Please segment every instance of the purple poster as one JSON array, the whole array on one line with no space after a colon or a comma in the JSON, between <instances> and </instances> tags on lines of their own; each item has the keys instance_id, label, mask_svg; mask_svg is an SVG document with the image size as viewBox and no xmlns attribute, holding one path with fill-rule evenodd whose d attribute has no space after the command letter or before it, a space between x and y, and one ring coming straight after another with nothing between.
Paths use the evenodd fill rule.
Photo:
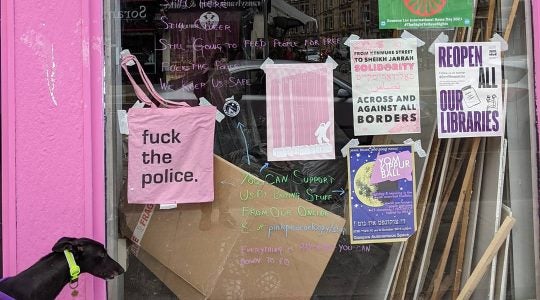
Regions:
<instances>
[{"instance_id":1,"label":"purple poster","mask_svg":"<svg viewBox=\"0 0 540 300\"><path fill-rule=\"evenodd\" d=\"M382 146L366 146L350 148L348 157L350 194L349 201L350 207L349 212L350 234L351 244L387 242L395 242L404 241L416 231L415 208L415 201L414 158L411 145L384 145Z\"/></svg>"},{"instance_id":2,"label":"purple poster","mask_svg":"<svg viewBox=\"0 0 540 300\"><path fill-rule=\"evenodd\" d=\"M502 79L500 42L477 42L473 43L435 43L435 63L437 98L438 138L478 137L489 136L501 136L503 132L504 112L502 103Z\"/></svg>"}]
</instances>

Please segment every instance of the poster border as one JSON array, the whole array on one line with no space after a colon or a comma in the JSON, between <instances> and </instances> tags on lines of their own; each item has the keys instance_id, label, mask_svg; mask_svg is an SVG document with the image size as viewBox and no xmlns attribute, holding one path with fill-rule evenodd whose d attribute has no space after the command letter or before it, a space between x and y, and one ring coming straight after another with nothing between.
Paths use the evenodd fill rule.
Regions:
<instances>
[{"instance_id":1,"label":"poster border","mask_svg":"<svg viewBox=\"0 0 540 300\"><path fill-rule=\"evenodd\" d=\"M384 144L382 145L364 145L360 146L350 147L348 151L347 161L348 179L348 213L347 220L349 224L348 228L349 230L349 240L351 245L356 244L364 244L385 243L404 242L417 233L418 228L417 227L417 196L416 192L415 153L413 149L412 145L402 144ZM413 220L413 225L414 233L408 237L400 238L359 240L354 240L353 232L352 211L352 198L351 175L351 166L350 162L351 158L351 149L366 148L393 147L397 146L402 146L409 147L411 151L413 189L412 188L413 200L413 213L414 215Z\"/></svg>"}]
</instances>

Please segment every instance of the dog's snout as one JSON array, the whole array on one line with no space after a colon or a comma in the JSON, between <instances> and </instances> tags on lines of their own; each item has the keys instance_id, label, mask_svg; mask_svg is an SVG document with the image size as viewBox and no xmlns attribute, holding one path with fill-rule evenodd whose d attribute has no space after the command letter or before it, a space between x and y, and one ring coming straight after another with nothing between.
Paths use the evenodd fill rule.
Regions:
<instances>
[{"instance_id":1,"label":"dog's snout","mask_svg":"<svg viewBox=\"0 0 540 300\"><path fill-rule=\"evenodd\" d=\"M113 279L118 276L124 273L124 271L122 268L119 270L115 270L107 274L103 274L101 277L105 279Z\"/></svg>"},{"instance_id":2,"label":"dog's snout","mask_svg":"<svg viewBox=\"0 0 540 300\"><path fill-rule=\"evenodd\" d=\"M116 273L116 275L120 275L124 273L125 273L125 271L123 267L119 266L119 268Z\"/></svg>"},{"instance_id":3,"label":"dog's snout","mask_svg":"<svg viewBox=\"0 0 540 300\"><path fill-rule=\"evenodd\" d=\"M112 279L124 273L125 273L125 271L123 267L118 263L112 259L110 259L111 263L113 267L109 275L110 276L104 276L108 279Z\"/></svg>"},{"instance_id":4,"label":"dog's snout","mask_svg":"<svg viewBox=\"0 0 540 300\"><path fill-rule=\"evenodd\" d=\"M123 267L117 262L113 260L116 266L115 265L115 270L116 276L123 274L125 271Z\"/></svg>"}]
</instances>

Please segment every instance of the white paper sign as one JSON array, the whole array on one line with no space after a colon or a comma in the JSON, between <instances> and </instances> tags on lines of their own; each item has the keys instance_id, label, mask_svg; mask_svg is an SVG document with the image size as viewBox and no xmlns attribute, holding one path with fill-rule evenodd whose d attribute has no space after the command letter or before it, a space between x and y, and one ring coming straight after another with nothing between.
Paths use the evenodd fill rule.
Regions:
<instances>
[{"instance_id":1,"label":"white paper sign","mask_svg":"<svg viewBox=\"0 0 540 300\"><path fill-rule=\"evenodd\" d=\"M412 133L420 133L420 113L417 56L417 44L415 39L397 39L360 40L351 41L351 60L354 127L355 136L368 135L378 135Z\"/></svg>"},{"instance_id":2,"label":"white paper sign","mask_svg":"<svg viewBox=\"0 0 540 300\"><path fill-rule=\"evenodd\" d=\"M487 136L501 136L504 119L502 103L502 79L500 42L481 42L479 43L439 43L435 45L435 63L437 100L438 138L476 137Z\"/></svg>"},{"instance_id":3,"label":"white paper sign","mask_svg":"<svg viewBox=\"0 0 540 300\"><path fill-rule=\"evenodd\" d=\"M124 135L129 135L128 123L127 114L126 110L117 110L117 114L119 127L119 132Z\"/></svg>"}]
</instances>

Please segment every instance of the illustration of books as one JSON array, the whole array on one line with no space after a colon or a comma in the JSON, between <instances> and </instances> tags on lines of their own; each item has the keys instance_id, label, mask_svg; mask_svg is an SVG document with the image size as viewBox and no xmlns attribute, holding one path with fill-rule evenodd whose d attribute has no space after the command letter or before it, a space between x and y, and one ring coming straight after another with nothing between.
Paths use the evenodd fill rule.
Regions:
<instances>
[{"instance_id":1,"label":"illustration of books","mask_svg":"<svg viewBox=\"0 0 540 300\"><path fill-rule=\"evenodd\" d=\"M476 91L471 85L468 85L462 88L462 92L464 96L463 103L464 101L466 108L471 108L481 103L481 101Z\"/></svg>"}]
</instances>

